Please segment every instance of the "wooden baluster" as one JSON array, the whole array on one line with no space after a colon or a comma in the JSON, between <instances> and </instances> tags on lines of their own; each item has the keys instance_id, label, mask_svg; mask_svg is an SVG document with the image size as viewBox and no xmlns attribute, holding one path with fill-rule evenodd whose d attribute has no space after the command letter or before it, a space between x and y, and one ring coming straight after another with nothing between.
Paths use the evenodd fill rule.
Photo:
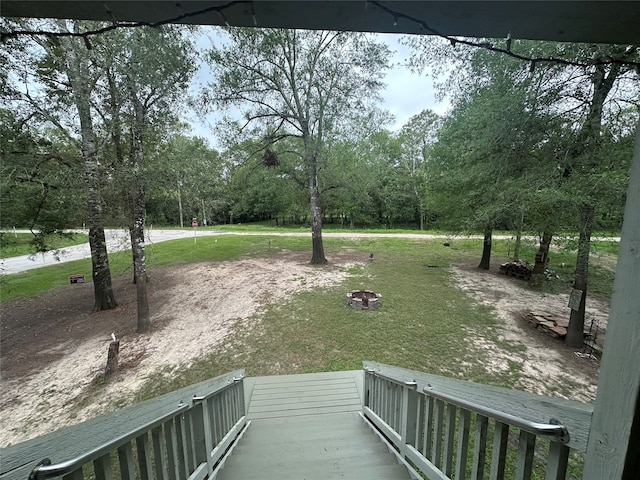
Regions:
<instances>
[{"instance_id":1,"label":"wooden baluster","mask_svg":"<svg viewBox=\"0 0 640 480\"><path fill-rule=\"evenodd\" d=\"M63 475L63 480L84 480L84 475L82 469L83 468L80 468L76 470L64 476Z\"/></svg>"},{"instance_id":2,"label":"wooden baluster","mask_svg":"<svg viewBox=\"0 0 640 480\"><path fill-rule=\"evenodd\" d=\"M398 384L394 384L394 408L395 406L393 428L396 432L400 432L402 426L403 404L403 392L406 388Z\"/></svg>"},{"instance_id":3,"label":"wooden baluster","mask_svg":"<svg viewBox=\"0 0 640 480\"><path fill-rule=\"evenodd\" d=\"M113 475L110 454L107 454L94 460L93 464L95 477L96 480L113 480Z\"/></svg>"},{"instance_id":4,"label":"wooden baluster","mask_svg":"<svg viewBox=\"0 0 640 480\"><path fill-rule=\"evenodd\" d=\"M496 421L493 442L493 448L490 475L490 480L503 480L504 476L505 464L507 451L509 431L509 425Z\"/></svg>"},{"instance_id":5,"label":"wooden baluster","mask_svg":"<svg viewBox=\"0 0 640 480\"><path fill-rule=\"evenodd\" d=\"M120 469L120 476L122 480L136 480L136 473L131 442L126 443L118 448L118 457Z\"/></svg>"},{"instance_id":6,"label":"wooden baluster","mask_svg":"<svg viewBox=\"0 0 640 480\"><path fill-rule=\"evenodd\" d=\"M470 433L470 412L464 409L460 409L460 416L458 428L458 443L455 476L456 480L464 480L466 477L466 471Z\"/></svg>"},{"instance_id":7,"label":"wooden baluster","mask_svg":"<svg viewBox=\"0 0 640 480\"><path fill-rule=\"evenodd\" d=\"M417 409L418 401L418 393L406 387L402 387L402 415L400 431L401 441L400 452L403 457L406 455L406 446L411 445L415 446L416 442Z\"/></svg>"},{"instance_id":8,"label":"wooden baluster","mask_svg":"<svg viewBox=\"0 0 640 480\"><path fill-rule=\"evenodd\" d=\"M521 429L519 438L517 458L515 478L517 480L530 480L532 471L536 436Z\"/></svg>"},{"instance_id":9,"label":"wooden baluster","mask_svg":"<svg viewBox=\"0 0 640 480\"><path fill-rule=\"evenodd\" d=\"M145 433L136 438L136 447L138 459L138 466L141 480L150 480L154 478L151 450L147 433Z\"/></svg>"},{"instance_id":10,"label":"wooden baluster","mask_svg":"<svg viewBox=\"0 0 640 480\"><path fill-rule=\"evenodd\" d=\"M183 432L186 440L185 444L186 450L185 459L188 473L190 474L194 472L197 466L195 455L195 441L193 431L193 426L194 420L193 413L193 409L185 411L185 420L183 424L184 428Z\"/></svg>"},{"instance_id":11,"label":"wooden baluster","mask_svg":"<svg viewBox=\"0 0 640 480\"><path fill-rule=\"evenodd\" d=\"M425 457L429 459L431 454L432 446L432 435L434 400L432 397L427 396L426 398L424 440L424 448L422 452Z\"/></svg>"},{"instance_id":12,"label":"wooden baluster","mask_svg":"<svg viewBox=\"0 0 640 480\"><path fill-rule=\"evenodd\" d=\"M155 472L155 476L156 480L163 480L168 477L167 465L165 453L162 442L162 427L158 426L151 431L154 456Z\"/></svg>"},{"instance_id":13,"label":"wooden baluster","mask_svg":"<svg viewBox=\"0 0 640 480\"><path fill-rule=\"evenodd\" d=\"M195 465L194 470L200 465L204 463L208 464L208 471L210 474L213 470L213 465L210 459L210 454L213 449L210 427L209 414L209 409L207 405L207 398L192 407L191 411L193 424L192 425L193 430Z\"/></svg>"},{"instance_id":14,"label":"wooden baluster","mask_svg":"<svg viewBox=\"0 0 640 480\"><path fill-rule=\"evenodd\" d=\"M487 431L488 429L488 417L478 414L476 415L476 431L474 445L473 465L471 478L474 480L483 480L486 456Z\"/></svg>"},{"instance_id":15,"label":"wooden baluster","mask_svg":"<svg viewBox=\"0 0 640 480\"><path fill-rule=\"evenodd\" d=\"M167 451L167 458L169 478L179 479L184 478L184 472L181 472L180 467L180 453L181 448L178 442L176 430L174 423L174 419L171 419L164 423L165 444ZM134 480L135 477L131 479Z\"/></svg>"},{"instance_id":16,"label":"wooden baluster","mask_svg":"<svg viewBox=\"0 0 640 480\"><path fill-rule=\"evenodd\" d=\"M417 424L416 433L415 446L418 451L422 452L424 447L425 414L426 396L416 392L417 398L416 412Z\"/></svg>"},{"instance_id":17,"label":"wooden baluster","mask_svg":"<svg viewBox=\"0 0 640 480\"><path fill-rule=\"evenodd\" d=\"M547 461L545 480L564 480L566 475L568 460L570 448L562 443L551 441Z\"/></svg>"},{"instance_id":18,"label":"wooden baluster","mask_svg":"<svg viewBox=\"0 0 640 480\"><path fill-rule=\"evenodd\" d=\"M443 473L450 478L453 468L454 444L455 437L457 406L449 404L447 404L447 410L446 423L444 444L443 467Z\"/></svg>"},{"instance_id":19,"label":"wooden baluster","mask_svg":"<svg viewBox=\"0 0 640 480\"><path fill-rule=\"evenodd\" d=\"M187 440L185 434L185 423L186 423L184 414L180 414L175 419L175 427L177 442L176 460L178 465L180 476L177 478L188 478L191 472L188 470L188 465Z\"/></svg>"},{"instance_id":20,"label":"wooden baluster","mask_svg":"<svg viewBox=\"0 0 640 480\"><path fill-rule=\"evenodd\" d=\"M441 469L442 463L443 432L444 426L444 402L441 400L436 400L435 403L434 418L433 441L431 462L439 469Z\"/></svg>"}]
</instances>

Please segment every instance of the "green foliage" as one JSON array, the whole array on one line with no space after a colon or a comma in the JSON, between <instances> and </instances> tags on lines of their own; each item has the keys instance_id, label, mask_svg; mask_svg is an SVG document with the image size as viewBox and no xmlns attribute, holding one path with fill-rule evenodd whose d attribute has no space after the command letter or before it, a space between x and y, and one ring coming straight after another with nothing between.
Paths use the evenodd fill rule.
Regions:
<instances>
[{"instance_id":1,"label":"green foliage","mask_svg":"<svg viewBox=\"0 0 640 480\"><path fill-rule=\"evenodd\" d=\"M2 211L1 224L3 228L20 227L28 227L36 230L43 229L53 230L67 228L82 222L82 203L84 199L84 187L81 182L82 161L78 156L74 146L53 131L40 128L30 128L10 110L0 109L0 150L2 154L2 160L0 164L0 199Z\"/></svg>"},{"instance_id":2,"label":"green foliage","mask_svg":"<svg viewBox=\"0 0 640 480\"><path fill-rule=\"evenodd\" d=\"M225 222L229 210L227 186L224 176L225 162L215 149L210 148L206 140L199 137L189 137L179 133L171 136L159 148L149 160L149 167L145 176L147 184L147 224L167 224L180 226L180 216L182 212L183 226L189 226L192 219L196 217L202 226L205 214L208 224Z\"/></svg>"}]
</instances>

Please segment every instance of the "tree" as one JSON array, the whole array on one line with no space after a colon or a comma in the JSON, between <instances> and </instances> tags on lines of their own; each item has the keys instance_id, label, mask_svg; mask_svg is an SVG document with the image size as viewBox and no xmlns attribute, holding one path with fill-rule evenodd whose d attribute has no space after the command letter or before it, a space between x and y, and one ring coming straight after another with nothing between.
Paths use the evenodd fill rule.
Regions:
<instances>
[{"instance_id":1,"label":"tree","mask_svg":"<svg viewBox=\"0 0 640 480\"><path fill-rule=\"evenodd\" d=\"M265 147L287 137L297 137L300 141L300 146L296 153L300 160L299 166L304 172L309 193L312 240L312 264L326 264L322 238L321 195L317 175L323 166L326 139L337 134L351 113L362 109L376 97L387 64L389 53L385 45L373 41L367 35L355 33L238 28L227 30L231 43L227 46L210 49L209 60L214 71L214 81L207 92L211 101L221 106L237 105L244 109L244 124L239 124L235 134L244 133L254 138L263 136Z\"/></svg>"},{"instance_id":2,"label":"tree","mask_svg":"<svg viewBox=\"0 0 640 480\"><path fill-rule=\"evenodd\" d=\"M573 287L582 292L579 308L572 310L566 343L579 348L583 343L583 329L588 280L588 266L591 234L606 193L614 185L610 181L618 176L603 170L602 127L605 118L615 119L619 117L615 112L620 110L620 104L638 104L638 80L628 62L638 61L640 50L637 46L564 44L547 42L509 42L507 49L526 51L528 55L538 58L560 58L564 60L537 65L533 61L528 68L533 72L543 72L544 83L537 89L546 96L542 106L546 114L562 120L561 128L556 128L556 137L550 136L544 142L556 146L556 154L547 157L555 162L561 176L554 176L556 189L567 199L572 197L573 207L568 209L577 212L575 224L579 233L577 263ZM467 51L456 55L458 68L449 70L460 74L454 83L459 93L472 79L479 80L469 58L474 57ZM408 40L410 44L423 56L414 55L416 65L424 64L425 58L434 59L451 58L444 50L444 44L439 41L433 49L428 41ZM541 241L540 260L536 266L538 271L544 269L545 252L551 239L551 231L547 223ZM617 102L607 102L611 91L617 94ZM610 162L604 162L610 170Z\"/></svg>"},{"instance_id":3,"label":"tree","mask_svg":"<svg viewBox=\"0 0 640 480\"><path fill-rule=\"evenodd\" d=\"M577 170L584 174L597 178L602 166L602 157L606 154L602 147L602 133L603 117L606 113L607 98L618 81L627 73L632 73L630 68L617 64L607 65L601 64L584 69L586 76L590 81L590 95L584 95L582 104L586 111L570 152L570 161L565 167L565 177L573 176ZM581 292L581 298L578 309L572 309L565 344L574 347L582 347L584 339L584 329L588 280L590 241L594 226L598 204L598 193L602 192L602 184L599 188L586 190L586 195L580 195L578 228L579 234L576 268L573 287ZM594 60L610 57L634 56L640 58L639 48L612 46L608 47L594 46L586 49Z\"/></svg>"},{"instance_id":4,"label":"tree","mask_svg":"<svg viewBox=\"0 0 640 480\"><path fill-rule=\"evenodd\" d=\"M83 222L82 204L84 200L82 180L82 160L73 144L69 145L66 138L58 136L55 130L47 130L27 123L26 119L16 117L14 113L6 109L0 109L0 150L3 158L0 164L0 202L2 206L2 214L1 221L4 228L19 226L27 227L35 234L34 241L44 237L40 234L74 227ZM46 245L39 242L37 251L46 251Z\"/></svg>"},{"instance_id":5,"label":"tree","mask_svg":"<svg viewBox=\"0 0 640 480\"><path fill-rule=\"evenodd\" d=\"M512 75L501 75L484 85L471 87L459 100L449 117L445 120L437 143L433 148L432 158L427 167L428 183L428 201L431 208L439 214L440 223L452 229L480 230L484 232L483 251L479 269L489 269L493 229L510 223L515 216L521 217L524 205L534 197L531 188L535 183L532 168L538 161L538 147L544 139L544 120L532 107L525 83L513 81Z\"/></svg>"},{"instance_id":6,"label":"tree","mask_svg":"<svg viewBox=\"0 0 640 480\"><path fill-rule=\"evenodd\" d=\"M427 160L429 147L436 141L438 130L440 126L440 117L430 110L425 110L410 118L400 131L399 136L402 146L401 165L406 171L410 180L410 187L413 194L419 218L419 230L425 230L426 211L424 198L425 194L424 187L425 180L424 171L424 164Z\"/></svg>"},{"instance_id":7,"label":"tree","mask_svg":"<svg viewBox=\"0 0 640 480\"><path fill-rule=\"evenodd\" d=\"M46 48L48 55L44 62L51 61L66 77L77 113L80 129L81 150L85 166L84 178L86 187L87 209L87 224L89 228L89 242L91 251L95 302L94 311L116 308L117 304L113 293L106 242L102 220L103 207L100 192L100 181L101 174L98 143L94 129L92 109L92 95L100 70L93 67L90 51L82 41L76 38L65 37L61 38L51 37L41 44ZM76 30L82 26L79 22L68 23L64 21L58 21L57 26L64 31Z\"/></svg>"},{"instance_id":8,"label":"tree","mask_svg":"<svg viewBox=\"0 0 640 480\"><path fill-rule=\"evenodd\" d=\"M215 149L210 148L205 139L198 137L191 137L179 132L170 135L161 145L151 162L152 168L146 169L146 183L148 187L147 209L150 220L163 224L178 224L184 228L184 218L189 219L198 216L204 220L206 213L207 222L224 221L228 208L226 204L226 187L224 175L225 168L223 160ZM202 210L202 205L206 205L206 210Z\"/></svg>"},{"instance_id":9,"label":"tree","mask_svg":"<svg viewBox=\"0 0 640 480\"><path fill-rule=\"evenodd\" d=\"M186 38L184 29L166 26L158 28L143 27L111 35L112 45L116 53L112 67L114 75L109 78L109 89L112 104L113 130L120 131L120 120L115 114L118 110L114 89L122 91L121 99L125 113L124 119L129 135L129 157L122 167L128 180L126 189L129 202L129 228L131 241L138 310L137 332L147 332L150 328L150 319L147 295L147 280L144 229L146 214L145 163L149 157L145 140L152 130L163 128L171 117L177 100L187 89L189 81L194 71L191 44ZM113 139L117 141L120 137L119 132Z\"/></svg>"},{"instance_id":10,"label":"tree","mask_svg":"<svg viewBox=\"0 0 640 480\"><path fill-rule=\"evenodd\" d=\"M31 126L41 126L47 129L55 128L65 144L75 151L72 155L83 158L84 168L83 174L86 205L86 222L89 227L89 240L92 257L95 311L117 307L113 293L103 225L103 206L100 192L102 176L100 158L102 151L96 133L95 105L92 101L92 96L102 73L94 51L89 50L79 38L38 37L34 42L24 43L17 40L9 41L7 50L3 50L3 60L9 74L2 77L3 85L2 96L8 100L7 106ZM83 22L45 21L47 26L53 30L65 32L82 30L87 24ZM31 26L33 21L11 21L4 19L6 29ZM64 219L59 218L59 223L64 223Z\"/></svg>"}]
</instances>

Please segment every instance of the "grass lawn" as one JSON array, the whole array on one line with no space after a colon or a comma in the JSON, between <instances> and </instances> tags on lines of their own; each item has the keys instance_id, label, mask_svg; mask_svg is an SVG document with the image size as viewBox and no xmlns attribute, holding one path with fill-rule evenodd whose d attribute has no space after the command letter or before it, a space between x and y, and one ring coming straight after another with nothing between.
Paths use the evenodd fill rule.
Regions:
<instances>
[{"instance_id":1,"label":"grass lawn","mask_svg":"<svg viewBox=\"0 0 640 480\"><path fill-rule=\"evenodd\" d=\"M3 232L0 235L0 258L7 258L16 256L33 254L34 250L33 243L34 235L30 233L23 233ZM88 242L88 236L84 234L75 233L70 236L50 235L46 236L44 240L47 247L52 250L58 249L74 245L83 244Z\"/></svg>"},{"instance_id":2,"label":"grass lawn","mask_svg":"<svg viewBox=\"0 0 640 480\"><path fill-rule=\"evenodd\" d=\"M407 368L497 385L509 386L520 377L520 366L514 363L513 368L500 374L487 374L481 353L465 344L464 339L476 329L482 329L484 335L497 341L496 319L490 308L477 305L468 294L454 287L446 267L453 263L479 261L483 240L455 239L448 248L438 240L383 238L350 240L339 238L325 238L327 258L333 252L348 249L375 253L375 260L364 269L354 266L351 277L342 284L332 288L318 289L297 294L286 303L265 305L258 326L240 331L217 351L187 368L156 374L138 394L138 401L238 368L246 368L248 375L266 375L278 373L297 373L359 369L364 358ZM309 250L309 239L290 237L263 237L259 240L237 237L242 243L235 247L241 250L247 247L267 253L268 249ZM344 307L345 292L366 287L383 294L383 309L362 313ZM592 280L595 285L607 285L612 282L612 272L604 267L594 273ZM493 251L494 259L506 259L511 247L507 241L495 241ZM572 286L564 277L549 283L545 289L567 292ZM570 254L552 254L552 269L570 258ZM504 347L515 351L523 347L510 343ZM575 264L565 264L564 270L571 273ZM153 247L159 251L165 247L160 244ZM233 242L233 237L225 237L225 242ZM191 248L185 244L185 253ZM533 248L527 255L536 253Z\"/></svg>"},{"instance_id":3,"label":"grass lawn","mask_svg":"<svg viewBox=\"0 0 640 480\"><path fill-rule=\"evenodd\" d=\"M482 239L453 239L448 247L436 239L366 238L350 239L330 237L324 240L327 257L346 250L375 253L375 260L363 266L351 267L351 276L340 284L329 288L318 288L291 296L283 303L265 305L261 312L243 328L208 355L186 366L172 367L151 374L135 396L135 403L238 368L245 368L249 376L361 369L363 358L411 369L501 386L511 386L522 376L521 365L515 362L503 371L489 373L485 367L492 351L477 349L466 340L479 332L486 338L512 352L520 352L524 347L518 343L498 341L499 324L491 308L478 305L468 293L456 288L447 268L452 264L478 264L482 249ZM267 256L283 250L310 252L310 239L303 237L225 235L217 237L199 237L196 244L191 238L148 245L147 253L148 268L153 277L153 269L169 265L206 261L232 260L246 256ZM33 294L68 283L68 275L81 272L91 279L91 265L88 259L34 270L23 274L4 276L1 283L3 301ZM550 291L568 291L571 287L571 275L575 266L575 252L551 251L550 268L558 273L558 278L543 286ZM375 311L356 311L345 307L345 292L363 288L371 289L383 294L383 308ZM613 279L612 262L593 262L590 291L606 297L610 295ZM109 255L113 276L131 275L130 251ZM493 262L506 261L513 250L513 242L500 240L493 243ZM594 253L594 259L614 257L616 249L605 242ZM536 245L524 245L522 257L531 261L535 255ZM95 395L99 395L100 385L96 385Z\"/></svg>"}]
</instances>

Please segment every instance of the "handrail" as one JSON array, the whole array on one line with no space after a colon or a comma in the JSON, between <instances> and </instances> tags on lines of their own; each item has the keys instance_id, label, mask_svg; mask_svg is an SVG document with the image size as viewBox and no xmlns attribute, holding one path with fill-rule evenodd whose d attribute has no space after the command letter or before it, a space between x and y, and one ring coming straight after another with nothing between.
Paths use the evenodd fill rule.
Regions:
<instances>
[{"instance_id":1,"label":"handrail","mask_svg":"<svg viewBox=\"0 0 640 480\"><path fill-rule=\"evenodd\" d=\"M223 445L228 446L229 442L226 436L236 432L246 424L246 409L242 400L243 396L242 381L244 377L244 371L237 371L210 380L204 388L207 393L202 396L195 394L185 404L177 394L172 397L176 400L164 404L172 410L130 431L96 446L73 458L54 464L47 457L37 464L29 474L29 480L43 480L49 478L67 477L81 470L84 465L97 461L133 441L144 443L143 437L150 432L154 435L158 434L158 429L164 430L166 438L154 438L154 452L143 452L149 467L152 455L156 455L155 460L164 464L166 459L168 468L175 468L177 474L179 469L187 469L187 475L192 474L203 468L210 473L221 453L216 450ZM209 408L202 409L198 406L203 402L211 401L217 402L216 397L231 389L234 395L226 400L236 399L240 394L239 403L217 412L223 426L212 429L213 418ZM193 449L193 457L181 458L182 447L178 444L171 448L178 449L168 459L162 458L158 459L158 448L164 448L155 444L157 442L186 442L186 450ZM174 420L186 418L188 425L173 425ZM179 438L175 438L176 431L187 428L186 437L178 432ZM202 388L201 383L187 388L193 391ZM177 408L171 408L174 401L179 402ZM187 392L177 391L181 395Z\"/></svg>"},{"instance_id":2,"label":"handrail","mask_svg":"<svg viewBox=\"0 0 640 480\"><path fill-rule=\"evenodd\" d=\"M205 395L200 396L194 395L191 399L193 403L201 402L207 400L211 398L217 394L223 389L235 384L245 378L245 375L241 375L237 377L235 376L228 380L226 385L219 389L213 391Z\"/></svg>"},{"instance_id":3,"label":"handrail","mask_svg":"<svg viewBox=\"0 0 640 480\"><path fill-rule=\"evenodd\" d=\"M410 388L417 389L417 383L415 380L407 381L388 376L379 372L372 368L365 368L366 373L371 373L376 376L383 379L402 386L406 386Z\"/></svg>"},{"instance_id":4,"label":"handrail","mask_svg":"<svg viewBox=\"0 0 640 480\"><path fill-rule=\"evenodd\" d=\"M189 405L181 402L176 409L139 427L91 450L71 459L55 464L50 464L48 459L45 459L30 473L29 480L41 478L42 475L55 476L64 476L78 469L84 464L96 459L108 453L118 446L125 443L154 428L162 424L169 419L189 409Z\"/></svg>"},{"instance_id":5,"label":"handrail","mask_svg":"<svg viewBox=\"0 0 640 480\"><path fill-rule=\"evenodd\" d=\"M563 443L568 443L570 439L569 433L565 426L555 419L551 419L548 424L529 421L500 411L434 390L433 387L427 386L422 391L428 395L459 407L476 412L504 423L509 424L537 435L553 437Z\"/></svg>"},{"instance_id":6,"label":"handrail","mask_svg":"<svg viewBox=\"0 0 640 480\"><path fill-rule=\"evenodd\" d=\"M569 430L557 420L552 418L548 424L529 421L519 417L478 404L441 392L435 390L429 385L423 388L423 392L433 397L465 409L476 412L504 423L509 424L534 434L554 438L561 442L567 444L570 440ZM386 375L375 369L370 367L364 367L365 372L373 374L375 376L399 385L414 389L418 388L416 380L408 381Z\"/></svg>"}]
</instances>

